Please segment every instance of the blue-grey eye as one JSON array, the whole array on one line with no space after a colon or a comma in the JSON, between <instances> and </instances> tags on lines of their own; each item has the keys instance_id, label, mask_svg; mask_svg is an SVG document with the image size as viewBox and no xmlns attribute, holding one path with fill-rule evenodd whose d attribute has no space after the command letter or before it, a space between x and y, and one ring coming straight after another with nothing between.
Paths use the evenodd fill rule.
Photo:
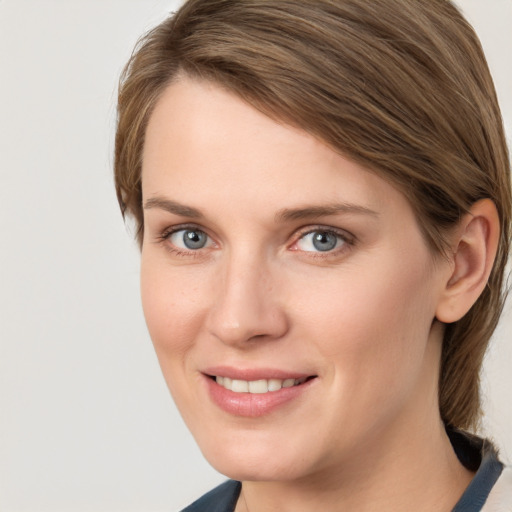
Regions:
<instances>
[{"instance_id":1,"label":"blue-grey eye","mask_svg":"<svg viewBox=\"0 0 512 512\"><path fill-rule=\"evenodd\" d=\"M207 246L209 239L207 235L202 231L198 229L181 229L172 233L169 238L170 242L175 246L181 249L194 250L198 250L203 248Z\"/></svg>"},{"instance_id":2,"label":"blue-grey eye","mask_svg":"<svg viewBox=\"0 0 512 512\"><path fill-rule=\"evenodd\" d=\"M195 230L185 230L183 236L183 241L185 246L190 249L199 249L205 246L207 241L207 237L205 233L201 231Z\"/></svg>"},{"instance_id":3,"label":"blue-grey eye","mask_svg":"<svg viewBox=\"0 0 512 512\"><path fill-rule=\"evenodd\" d=\"M333 233L325 232L317 232L313 234L312 244L315 248L320 251L327 251L331 250L335 248L337 244L337 237Z\"/></svg>"},{"instance_id":4,"label":"blue-grey eye","mask_svg":"<svg viewBox=\"0 0 512 512\"><path fill-rule=\"evenodd\" d=\"M307 233L300 238L297 243L298 248L302 251L311 252L327 252L339 247L345 242L342 236L330 231L323 231L320 230Z\"/></svg>"}]
</instances>

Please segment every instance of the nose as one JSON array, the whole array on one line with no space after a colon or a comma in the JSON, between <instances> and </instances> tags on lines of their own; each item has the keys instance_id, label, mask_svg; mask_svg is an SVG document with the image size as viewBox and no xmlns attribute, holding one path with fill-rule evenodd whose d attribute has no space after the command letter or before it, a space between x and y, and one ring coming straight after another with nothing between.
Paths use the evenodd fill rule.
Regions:
<instances>
[{"instance_id":1,"label":"nose","mask_svg":"<svg viewBox=\"0 0 512 512\"><path fill-rule=\"evenodd\" d=\"M284 306L279 299L280 279L275 279L268 265L259 258L232 258L218 275L216 281L218 289L206 320L206 325L209 333L224 343L234 346L247 347L249 342L259 340L275 340L280 338L288 331L288 321Z\"/></svg>"}]
</instances>

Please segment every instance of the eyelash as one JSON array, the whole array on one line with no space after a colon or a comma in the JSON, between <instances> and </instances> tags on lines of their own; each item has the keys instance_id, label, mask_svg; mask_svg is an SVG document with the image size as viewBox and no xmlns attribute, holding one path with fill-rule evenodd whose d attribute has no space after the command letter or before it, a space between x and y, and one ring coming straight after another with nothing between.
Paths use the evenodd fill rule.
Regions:
<instances>
[{"instance_id":1,"label":"eyelash","mask_svg":"<svg viewBox=\"0 0 512 512\"><path fill-rule=\"evenodd\" d=\"M345 231L330 227L318 225L319 226L309 227L299 232L292 243L287 247L293 247L308 235L315 233L331 234L335 236L343 242L341 247L326 251L306 251L298 249L292 249L290 250L300 252L311 258L322 258L324 259L338 255L345 252L355 245L356 239L353 235ZM197 257L201 255L201 250L185 250L177 247L169 242L170 237L174 234L180 231L197 231L205 234L211 241L212 239L205 230L196 225L186 224L184 225L178 225L170 227L161 232L156 238L156 242L164 246L167 251L177 256L192 257Z\"/></svg>"}]
</instances>

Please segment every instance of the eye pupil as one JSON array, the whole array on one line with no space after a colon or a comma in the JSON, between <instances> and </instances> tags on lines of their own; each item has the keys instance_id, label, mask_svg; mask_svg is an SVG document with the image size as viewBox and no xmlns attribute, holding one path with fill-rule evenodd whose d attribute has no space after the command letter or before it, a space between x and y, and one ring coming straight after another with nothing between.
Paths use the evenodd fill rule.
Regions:
<instances>
[{"instance_id":1,"label":"eye pupil","mask_svg":"<svg viewBox=\"0 0 512 512\"><path fill-rule=\"evenodd\" d=\"M327 251L331 250L336 247L337 239L336 235L332 233L326 232L315 232L312 241L314 247L319 251Z\"/></svg>"},{"instance_id":2,"label":"eye pupil","mask_svg":"<svg viewBox=\"0 0 512 512\"><path fill-rule=\"evenodd\" d=\"M185 246L189 249L199 249L204 247L206 243L207 239L206 234L201 231L197 230L185 230L183 234L183 242Z\"/></svg>"}]
</instances>

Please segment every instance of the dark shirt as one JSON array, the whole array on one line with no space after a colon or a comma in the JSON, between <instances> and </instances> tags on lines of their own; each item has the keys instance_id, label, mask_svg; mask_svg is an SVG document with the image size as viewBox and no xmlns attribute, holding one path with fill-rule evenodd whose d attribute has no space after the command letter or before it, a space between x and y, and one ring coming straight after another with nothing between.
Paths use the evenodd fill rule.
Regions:
<instances>
[{"instance_id":1,"label":"dark shirt","mask_svg":"<svg viewBox=\"0 0 512 512\"><path fill-rule=\"evenodd\" d=\"M494 485L502 473L503 465L498 459L497 454L492 444L486 440L468 434L455 431L447 431L454 449L462 464L468 469L477 473L451 512L480 512ZM241 483L230 479L206 494L186 508L181 512L234 512L241 489Z\"/></svg>"}]
</instances>

